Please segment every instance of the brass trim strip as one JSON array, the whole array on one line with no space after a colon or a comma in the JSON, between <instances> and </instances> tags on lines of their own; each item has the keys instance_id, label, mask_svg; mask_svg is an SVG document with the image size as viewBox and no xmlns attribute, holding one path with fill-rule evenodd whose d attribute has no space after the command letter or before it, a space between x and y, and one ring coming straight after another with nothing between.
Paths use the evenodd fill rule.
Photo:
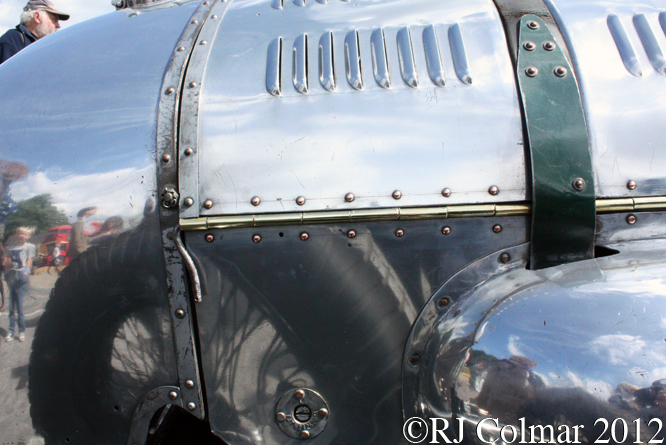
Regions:
<instances>
[{"instance_id":1,"label":"brass trim strip","mask_svg":"<svg viewBox=\"0 0 666 445\"><path fill-rule=\"evenodd\" d=\"M392 221L405 220L441 219L472 217L509 216L529 215L531 208L529 203L510 203L506 204L484 204L405 208L392 208L366 209L346 211L330 211L249 215L236 215L180 219L181 231L267 226L272 225L314 224L394 220Z\"/></svg>"},{"instance_id":2,"label":"brass trim strip","mask_svg":"<svg viewBox=\"0 0 666 445\"><path fill-rule=\"evenodd\" d=\"M255 215L237 215L193 218L180 220L181 231L187 231L279 225L295 225L392 220L396 221L401 220L444 219L454 218L529 215L532 207L526 202L501 204L482 204L405 208L393 208L367 209L347 211L329 211L294 213L265 214ZM601 198L596 200L596 210L597 214L612 213L619 213L637 211L661 211L666 210L666 196L657 196L653 197L619 198Z\"/></svg>"},{"instance_id":3,"label":"brass trim strip","mask_svg":"<svg viewBox=\"0 0 666 445\"><path fill-rule=\"evenodd\" d=\"M661 211L666 210L666 196L652 196L648 197L622 198L612 198L596 199L596 209L597 213L617 213L637 211Z\"/></svg>"}]
</instances>

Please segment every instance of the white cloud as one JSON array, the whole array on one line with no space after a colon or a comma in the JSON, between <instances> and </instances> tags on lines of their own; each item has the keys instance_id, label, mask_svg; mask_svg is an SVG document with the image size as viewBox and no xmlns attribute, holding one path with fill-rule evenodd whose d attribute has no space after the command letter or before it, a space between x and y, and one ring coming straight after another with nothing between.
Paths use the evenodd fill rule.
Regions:
<instances>
[{"instance_id":1,"label":"white cloud","mask_svg":"<svg viewBox=\"0 0 666 445\"><path fill-rule=\"evenodd\" d=\"M110 0L52 0L58 9L70 15L70 19L60 23L63 29L69 26L100 15L115 11ZM0 0L0 34L4 34L7 30L15 27L19 22L19 18L24 6L28 0Z\"/></svg>"}]
</instances>

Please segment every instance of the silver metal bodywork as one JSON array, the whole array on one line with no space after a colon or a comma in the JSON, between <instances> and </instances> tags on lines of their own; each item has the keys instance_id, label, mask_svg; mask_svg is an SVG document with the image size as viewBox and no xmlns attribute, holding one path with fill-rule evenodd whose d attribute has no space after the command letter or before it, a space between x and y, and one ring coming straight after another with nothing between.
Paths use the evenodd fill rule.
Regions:
<instances>
[{"instance_id":1,"label":"silver metal bodywork","mask_svg":"<svg viewBox=\"0 0 666 445\"><path fill-rule=\"evenodd\" d=\"M29 170L24 178L1 178L19 203L45 192L72 224L80 208L97 207L86 228L120 215L123 230L102 239L60 272L37 269L26 302L27 342L0 342L0 442L105 444L190 443L162 437L175 411L193 415L213 440L231 444L404 444L403 421L412 416L460 419L471 429L484 417L495 417L513 425L522 414L545 424L556 417L586 423L565 409L573 403L630 420L639 415L661 416L658 405L642 403L639 394L661 390L651 383L665 377L662 329L666 183L659 143L664 139L666 22L665 1L638 2L543 0L563 35L582 97L595 174L598 258L538 271L529 271L531 174L524 136L521 93L499 10L491 0L323 0L124 1L115 12L38 41L0 67L0 161L22 162ZM315 413L296 422L296 400L310 400ZM523 388L540 386L506 398L507 379ZM486 374L471 373L479 356L488 357ZM7 334L6 313L0 313L0 334ZM505 378L502 372L512 366L520 371Z\"/></svg>"}]
</instances>

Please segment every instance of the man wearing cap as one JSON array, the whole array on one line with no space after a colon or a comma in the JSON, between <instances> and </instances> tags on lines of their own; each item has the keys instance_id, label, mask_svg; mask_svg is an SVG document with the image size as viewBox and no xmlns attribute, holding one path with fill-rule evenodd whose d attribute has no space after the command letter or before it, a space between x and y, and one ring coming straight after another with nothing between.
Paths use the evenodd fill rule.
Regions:
<instances>
[{"instance_id":1,"label":"man wearing cap","mask_svg":"<svg viewBox=\"0 0 666 445\"><path fill-rule=\"evenodd\" d=\"M6 32L0 39L0 65L8 59L35 41L44 37L54 32L60 28L59 20L69 20L69 15L61 12L48 0L29 0L20 18L20 24Z\"/></svg>"}]
</instances>

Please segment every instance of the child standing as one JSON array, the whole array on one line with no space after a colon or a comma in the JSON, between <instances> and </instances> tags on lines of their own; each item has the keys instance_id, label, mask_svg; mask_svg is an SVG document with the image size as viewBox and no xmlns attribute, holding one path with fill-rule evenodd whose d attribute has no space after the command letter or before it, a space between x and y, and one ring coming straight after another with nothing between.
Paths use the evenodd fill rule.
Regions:
<instances>
[{"instance_id":1,"label":"child standing","mask_svg":"<svg viewBox=\"0 0 666 445\"><path fill-rule=\"evenodd\" d=\"M25 320L23 312L23 300L29 289L30 282L29 278L31 271L32 262L35 255L35 246L27 241L31 235L31 230L25 227L20 227L15 231L16 244L6 250L10 261L7 262L5 268L5 275L9 288L9 332L5 338L7 342L11 341L14 335L16 322L18 317L18 339L20 342L25 341Z\"/></svg>"}]
</instances>

